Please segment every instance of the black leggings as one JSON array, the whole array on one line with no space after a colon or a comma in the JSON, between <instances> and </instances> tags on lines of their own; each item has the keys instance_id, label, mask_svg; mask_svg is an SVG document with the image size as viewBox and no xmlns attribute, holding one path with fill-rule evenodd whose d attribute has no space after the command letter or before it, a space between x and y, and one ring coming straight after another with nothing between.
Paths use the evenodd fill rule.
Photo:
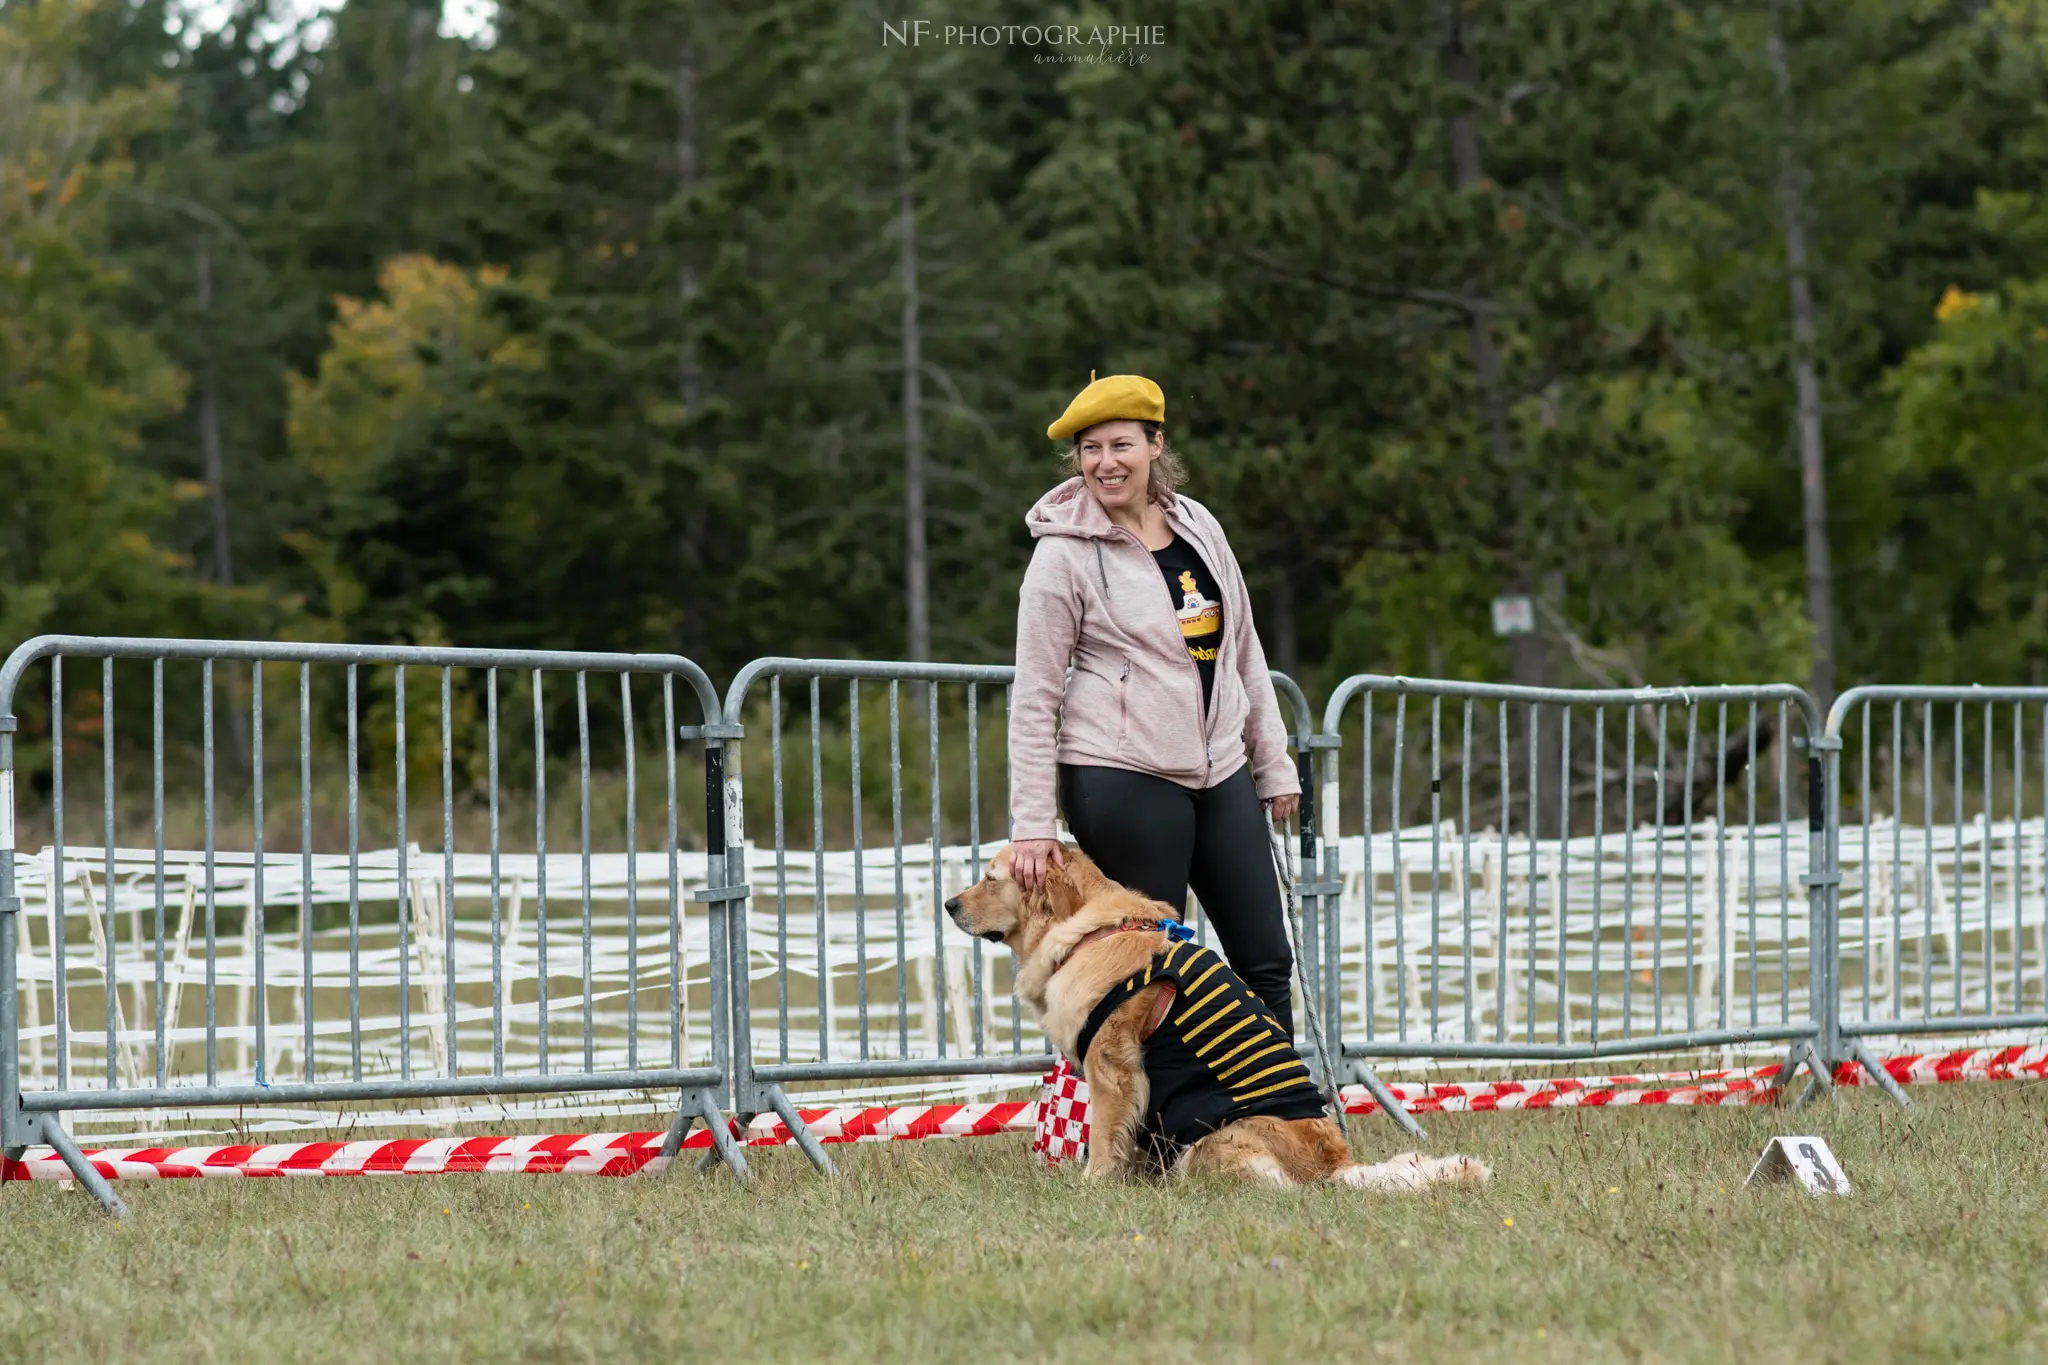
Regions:
<instances>
[{"instance_id":1,"label":"black leggings","mask_svg":"<svg viewBox=\"0 0 2048 1365\"><path fill-rule=\"evenodd\" d=\"M1248 764L1216 787L1196 791L1159 777L1113 768L1060 764L1059 793L1068 825L1080 847L1110 878L1184 913L1191 886L1231 967L1270 1008L1289 1035L1293 1034L1290 986L1293 958L1286 934L1267 821Z\"/></svg>"}]
</instances>

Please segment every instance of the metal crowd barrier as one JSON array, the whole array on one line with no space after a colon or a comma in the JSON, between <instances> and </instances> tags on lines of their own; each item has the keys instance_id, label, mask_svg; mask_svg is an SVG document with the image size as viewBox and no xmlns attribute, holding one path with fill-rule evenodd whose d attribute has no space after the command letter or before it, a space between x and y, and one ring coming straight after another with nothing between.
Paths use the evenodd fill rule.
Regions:
<instances>
[{"instance_id":1,"label":"metal crowd barrier","mask_svg":"<svg viewBox=\"0 0 2048 1365\"><path fill-rule=\"evenodd\" d=\"M0 671L0 1147L48 1142L99 1201L118 1212L120 1202L67 1135L61 1115L83 1110L405 1101L433 1097L672 1089L681 1092L668 1155L699 1120L736 1176L747 1168L719 1108L730 1092L728 906L745 892L725 884L717 694L701 668L681 656L49 636L22 644ZM19 844L17 754L24 743L49 744L49 846L35 853ZM678 829L690 785L677 752L686 737L705 743L708 854L684 855ZM486 853L458 854L457 773L487 804ZM566 781L577 816L571 850L549 849L549 812ZM624 777L592 798L593 704L612 733L594 738ZM67 808L97 796L96 847L68 844ZM123 806L123 770L150 763L148 814ZM169 857L166 821L188 825L203 855ZM167 760L201 768L167 800ZM316 824L346 855L315 855ZM66 764L73 747L98 759L79 774ZM48 693L23 685L47 661ZM146 849L123 843L148 829Z\"/></svg>"},{"instance_id":2,"label":"metal crowd barrier","mask_svg":"<svg viewBox=\"0 0 2048 1365\"><path fill-rule=\"evenodd\" d=\"M777 1113L821 1171L832 1165L789 1094L946 1085L967 1098L1055 1060L1011 992L1011 961L949 925L942 903L977 878L1008 834L1009 668L767 657L744 668L721 700L702 669L680 656L45 636L22 645L0 670L0 1147L48 1143L108 1208L120 1204L65 1130L65 1114L540 1094L679 1091L667 1155L700 1120L737 1176L747 1168L724 1111ZM1780 1054L1824 1088L1835 1065L1858 1060L1900 1100L1863 1041L1878 1036L2048 1028L2048 742L2029 752L2030 722L2048 740L2048 689L1862 688L1843 695L1827 719L1792 685L1624 690L1541 689L1356 675L1336 687L1318 730L1302 689L1276 672L1303 781L1295 949L1333 1054L1416 1133L1368 1061L1423 1058L1444 1066L1667 1053ZM49 816L23 843L17 755ZM703 825L691 830L692 765L701 747ZM148 763L147 809L122 773ZM754 787L742 782L743 740L756 745Z\"/></svg>"},{"instance_id":3,"label":"metal crowd barrier","mask_svg":"<svg viewBox=\"0 0 2048 1365\"><path fill-rule=\"evenodd\" d=\"M1579 1060L1621 1055L1772 1046L1823 1080L1829 875L1815 760L1790 758L1820 727L1811 699L1790 685L1620 691L1543 689L1360 675L1343 680L1329 701L1318 745L1322 866L1320 880L1304 887L1320 918L1320 992L1333 1049L1346 1058Z\"/></svg>"},{"instance_id":4,"label":"metal crowd barrier","mask_svg":"<svg viewBox=\"0 0 2048 1365\"><path fill-rule=\"evenodd\" d=\"M1828 719L1836 819L1829 830L1841 882L1838 1033L1853 1051L1865 1037L1959 1033L1994 1035L2048 1027L2048 742L2048 688L1884 687L1855 688L1839 697Z\"/></svg>"},{"instance_id":5,"label":"metal crowd barrier","mask_svg":"<svg viewBox=\"0 0 2048 1365\"><path fill-rule=\"evenodd\" d=\"M734 921L734 1073L739 1110L778 1113L821 1171L831 1164L802 1121L786 1087L885 1080L926 1081L1042 1074L1056 1060L1035 1025L1026 1022L1010 989L1012 963L947 923L943 901L980 878L983 862L1008 840L1007 720L1013 668L769 657L746 665L727 692L725 724L758 745L766 710L767 840L757 849L736 817L747 808L737 741L725 749L731 884L749 888L749 912ZM1298 684L1278 673L1272 681L1295 715L1297 745L1311 730L1312 714ZM826 780L827 736L844 732L847 748ZM867 819L886 810L888 834L879 845L869 835ZM1313 822L1304 821L1304 854L1313 852ZM1207 926L1197 907L1193 927L1206 940ZM876 742L863 737L878 726L887 734Z\"/></svg>"}]
</instances>

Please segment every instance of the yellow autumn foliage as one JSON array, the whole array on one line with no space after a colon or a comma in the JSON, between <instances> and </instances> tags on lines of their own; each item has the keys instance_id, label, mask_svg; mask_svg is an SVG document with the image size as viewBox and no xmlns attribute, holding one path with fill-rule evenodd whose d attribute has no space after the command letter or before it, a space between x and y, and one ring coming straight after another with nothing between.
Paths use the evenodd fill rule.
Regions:
<instances>
[{"instance_id":1,"label":"yellow autumn foliage","mask_svg":"<svg viewBox=\"0 0 2048 1365\"><path fill-rule=\"evenodd\" d=\"M341 296L315 379L290 374L288 436L294 454L329 487L343 486L375 465L405 423L430 413L481 369L534 366L539 356L530 339L515 335L485 311L485 291L507 281L504 269L489 267L473 272L421 255L404 255L386 262L378 278L382 297L370 301Z\"/></svg>"}]
</instances>

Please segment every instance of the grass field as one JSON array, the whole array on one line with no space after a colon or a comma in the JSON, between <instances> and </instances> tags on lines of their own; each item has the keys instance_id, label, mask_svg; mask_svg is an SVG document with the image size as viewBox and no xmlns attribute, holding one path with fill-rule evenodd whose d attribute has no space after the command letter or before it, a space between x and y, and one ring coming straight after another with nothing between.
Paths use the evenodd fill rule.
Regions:
<instances>
[{"instance_id":1,"label":"grass field","mask_svg":"<svg viewBox=\"0 0 2048 1365\"><path fill-rule=\"evenodd\" d=\"M0 1189L9 1267L0 1309L0 1360L465 1361L826 1359L1095 1361L1974 1361L2048 1359L2048 1089L2028 1083L1923 1088L1910 1116L1863 1092L1797 1116L1760 1109L1567 1111L1435 1118L1435 1149L1474 1152L1495 1166L1486 1190L1396 1199L1331 1188L1281 1193L1224 1186L1090 1188L1038 1168L1021 1137L838 1148L844 1179L819 1181L792 1150L759 1153L756 1188L741 1192L722 1173L619 1180L504 1176L126 1184L134 1219L117 1226L79 1193L17 1184ZM1772 1133L1826 1135L1857 1186L1847 1200L1741 1186L1753 1157ZM1375 1120L1358 1129L1380 1153L1391 1150L1391 1126Z\"/></svg>"}]
</instances>

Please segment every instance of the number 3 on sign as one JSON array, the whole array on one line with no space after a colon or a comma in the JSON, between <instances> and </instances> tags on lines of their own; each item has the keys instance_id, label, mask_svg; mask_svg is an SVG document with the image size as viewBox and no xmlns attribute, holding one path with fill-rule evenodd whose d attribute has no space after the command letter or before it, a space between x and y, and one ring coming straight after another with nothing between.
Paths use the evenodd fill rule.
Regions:
<instances>
[{"instance_id":1,"label":"number 3 on sign","mask_svg":"<svg viewBox=\"0 0 2048 1365\"><path fill-rule=\"evenodd\" d=\"M1810 1193L1818 1195L1848 1195L1852 1192L1850 1182L1825 1141L1817 1136L1774 1137L1766 1148L1746 1181L1745 1185L1795 1178Z\"/></svg>"}]
</instances>

